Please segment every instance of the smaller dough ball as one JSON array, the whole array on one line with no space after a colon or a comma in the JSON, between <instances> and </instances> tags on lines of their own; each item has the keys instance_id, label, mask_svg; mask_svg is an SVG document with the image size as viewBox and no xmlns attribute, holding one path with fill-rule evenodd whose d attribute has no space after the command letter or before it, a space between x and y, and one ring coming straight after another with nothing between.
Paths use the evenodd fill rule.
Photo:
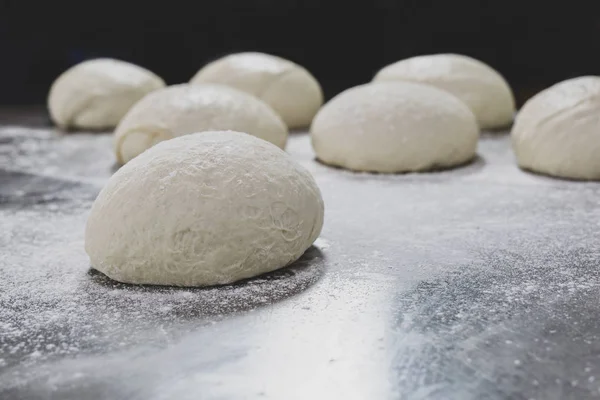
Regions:
<instances>
[{"instance_id":1,"label":"smaller dough ball","mask_svg":"<svg viewBox=\"0 0 600 400\"><path fill-rule=\"evenodd\" d=\"M586 180L600 180L600 76L586 76L564 81L542 91L527 101L518 114L512 130L512 141L518 164L522 168L559 177Z\"/></svg>"},{"instance_id":2,"label":"smaller dough ball","mask_svg":"<svg viewBox=\"0 0 600 400\"><path fill-rule=\"evenodd\" d=\"M213 130L234 130L244 132L268 141L284 149L288 134L286 126L278 115L266 104L257 98L246 93L223 85L196 85L182 84L168 87L154 92L137 103L123 119L115 130L116 155L119 163L125 163L161 141L192 133Z\"/></svg>"},{"instance_id":3,"label":"smaller dough ball","mask_svg":"<svg viewBox=\"0 0 600 400\"><path fill-rule=\"evenodd\" d=\"M324 206L320 192L312 176L286 153L268 142L243 133L229 131L195 133L160 143L125 165L112 176L93 204L85 231L85 248L93 267L115 280L126 283L186 286L205 286L230 283L281 268L297 260L319 235L323 224Z\"/></svg>"},{"instance_id":4,"label":"smaller dough ball","mask_svg":"<svg viewBox=\"0 0 600 400\"><path fill-rule=\"evenodd\" d=\"M292 62L279 57L267 54L254 52L248 52L229 55L208 64L198 71L189 83L217 83L231 86L249 93L261 99L271 106L282 118L289 128L303 128L309 126L314 116L323 103L323 96L321 88L316 79L304 68Z\"/></svg>"},{"instance_id":5,"label":"smaller dough ball","mask_svg":"<svg viewBox=\"0 0 600 400\"><path fill-rule=\"evenodd\" d=\"M478 129L475 118L467 106L452 95L431 86L405 82L393 82L362 85L347 90L336 96L321 109L315 118L311 127L312 143L318 158L325 163L354 170L390 173L428 170L456 166L471 160L475 155L478 138Z\"/></svg>"},{"instance_id":6,"label":"smaller dough ball","mask_svg":"<svg viewBox=\"0 0 600 400\"><path fill-rule=\"evenodd\" d=\"M104 58L85 61L72 67L60 75L54 82L51 87L48 99L48 104L50 115L55 124L62 128L101 129L114 128L133 105L148 93L165 86L164 81L159 77L150 71L130 63L113 59Z\"/></svg>"},{"instance_id":7,"label":"smaller dough ball","mask_svg":"<svg viewBox=\"0 0 600 400\"><path fill-rule=\"evenodd\" d=\"M468 105L476 117L480 128L489 129L506 127L512 122L515 112L515 103L513 94L506 80L495 70L483 62L466 56L454 54L438 54L432 55L419 56L399 61L383 68L376 75L373 81L409 81L429 84L451 93Z\"/></svg>"}]
</instances>

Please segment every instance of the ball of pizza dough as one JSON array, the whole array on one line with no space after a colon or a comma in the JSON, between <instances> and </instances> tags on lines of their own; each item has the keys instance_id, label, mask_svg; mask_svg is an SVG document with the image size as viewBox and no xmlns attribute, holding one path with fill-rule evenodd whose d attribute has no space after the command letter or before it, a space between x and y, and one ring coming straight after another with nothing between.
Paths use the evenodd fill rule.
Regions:
<instances>
[{"instance_id":1,"label":"ball of pizza dough","mask_svg":"<svg viewBox=\"0 0 600 400\"><path fill-rule=\"evenodd\" d=\"M447 91L451 93L467 104L476 117L481 129L490 129L506 127L512 122L515 112L515 103L512 91L505 79L495 70L483 62L466 56L454 54L439 54L419 56L399 61L383 68L374 76L374 81L408 81L428 84Z\"/></svg>"},{"instance_id":2,"label":"ball of pizza dough","mask_svg":"<svg viewBox=\"0 0 600 400\"><path fill-rule=\"evenodd\" d=\"M119 163L125 163L157 143L161 141L196 132L216 130L234 130L244 132L268 141L284 149L288 134L287 128L279 116L266 104L257 98L239 90L222 85L207 84L199 85L180 84L172 86L153 92L137 103L120 122L115 131L115 151Z\"/></svg>"},{"instance_id":3,"label":"ball of pizza dough","mask_svg":"<svg viewBox=\"0 0 600 400\"><path fill-rule=\"evenodd\" d=\"M244 133L219 131L191 134L160 143L125 165L112 176L93 204L85 231L85 248L93 267L115 280L127 283L186 286L204 286L230 283L281 268L297 260L319 235L323 224L324 206L320 192L312 176L286 153L271 143Z\"/></svg>"},{"instance_id":4,"label":"ball of pizza dough","mask_svg":"<svg viewBox=\"0 0 600 400\"><path fill-rule=\"evenodd\" d=\"M48 98L48 106L51 118L55 124L62 128L102 129L115 127L121 119L134 104L148 93L165 86L164 81L152 72L136 65L115 59L102 58L85 61L70 68L59 76L52 84Z\"/></svg>"},{"instance_id":5,"label":"ball of pizza dough","mask_svg":"<svg viewBox=\"0 0 600 400\"><path fill-rule=\"evenodd\" d=\"M475 156L478 137L478 127L474 116L467 106L451 94L431 86L406 82L391 82L361 85L347 90L335 97L322 108L314 119L311 129L312 143L318 158L325 163L354 170L391 173L428 170L451 167L465 163Z\"/></svg>"},{"instance_id":6,"label":"ball of pizza dough","mask_svg":"<svg viewBox=\"0 0 600 400\"><path fill-rule=\"evenodd\" d=\"M527 101L518 114L512 130L512 141L518 164L522 168L559 177L584 180L600 180L600 76L585 76L561 82L542 91Z\"/></svg>"},{"instance_id":7,"label":"ball of pizza dough","mask_svg":"<svg viewBox=\"0 0 600 400\"><path fill-rule=\"evenodd\" d=\"M285 59L268 54L253 52L248 52L229 55L208 64L198 71L189 83L217 83L231 86L249 93L261 99L271 106L282 118L289 128L303 128L309 126L314 116L323 103L323 96L321 88L316 79L303 67Z\"/></svg>"}]
</instances>

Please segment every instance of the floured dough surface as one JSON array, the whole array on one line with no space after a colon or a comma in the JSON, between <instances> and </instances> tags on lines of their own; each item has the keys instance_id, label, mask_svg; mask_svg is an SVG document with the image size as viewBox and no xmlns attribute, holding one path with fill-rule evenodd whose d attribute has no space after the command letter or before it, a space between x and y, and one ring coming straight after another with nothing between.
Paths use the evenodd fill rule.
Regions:
<instances>
[{"instance_id":1,"label":"floured dough surface","mask_svg":"<svg viewBox=\"0 0 600 400\"><path fill-rule=\"evenodd\" d=\"M309 126L314 116L323 102L322 90L316 79L303 67L285 59L268 54L252 52L234 54L221 58L206 65L191 79L190 83L215 83L228 85L249 93L261 99L271 106L282 118L289 128L300 128Z\"/></svg>"},{"instance_id":2,"label":"floured dough surface","mask_svg":"<svg viewBox=\"0 0 600 400\"><path fill-rule=\"evenodd\" d=\"M85 247L93 267L115 280L128 283L187 286L203 286L229 283L284 267L299 258L319 235L323 224L324 206L320 192L312 176L286 153L272 144L247 134L229 131L191 134L160 143L125 165L114 174L95 200L86 226Z\"/></svg>"},{"instance_id":3,"label":"floured dough surface","mask_svg":"<svg viewBox=\"0 0 600 400\"><path fill-rule=\"evenodd\" d=\"M312 144L319 159L325 163L354 170L392 173L397 172L422 171L459 165L471 160L475 155L478 138L478 128L474 116L467 106L455 97L446 92L427 85L404 82L389 82L363 85L346 90L334 98L321 109L315 118L311 128Z\"/></svg>"},{"instance_id":4,"label":"floured dough surface","mask_svg":"<svg viewBox=\"0 0 600 400\"><path fill-rule=\"evenodd\" d=\"M127 112L136 102L149 93L165 86L164 80L148 70L130 63L113 59L103 58L85 61L72 67L59 76L52 84L48 98L48 106L51 118L56 125L63 128L102 129L115 127Z\"/></svg>"},{"instance_id":5,"label":"floured dough surface","mask_svg":"<svg viewBox=\"0 0 600 400\"><path fill-rule=\"evenodd\" d=\"M257 98L244 92L223 85L207 84L196 85L182 84L168 87L151 93L135 105L116 128L115 135L116 155L119 162L124 163L161 141L196 132L219 130L232 130L244 132L268 141L284 149L288 134L287 128L279 116L266 104Z\"/></svg>"},{"instance_id":6,"label":"floured dough surface","mask_svg":"<svg viewBox=\"0 0 600 400\"><path fill-rule=\"evenodd\" d=\"M600 180L600 76L586 76L563 81L539 93L527 101L518 114L512 132L512 142L519 166L523 168L563 178L590 180Z\"/></svg>"},{"instance_id":7,"label":"floured dough surface","mask_svg":"<svg viewBox=\"0 0 600 400\"><path fill-rule=\"evenodd\" d=\"M429 84L453 94L469 106L476 117L480 128L489 129L506 127L512 122L515 112L515 103L512 91L505 79L495 70L483 62L466 56L455 54L438 54L413 57L389 65L380 70L374 77L374 81L408 81Z\"/></svg>"}]
</instances>

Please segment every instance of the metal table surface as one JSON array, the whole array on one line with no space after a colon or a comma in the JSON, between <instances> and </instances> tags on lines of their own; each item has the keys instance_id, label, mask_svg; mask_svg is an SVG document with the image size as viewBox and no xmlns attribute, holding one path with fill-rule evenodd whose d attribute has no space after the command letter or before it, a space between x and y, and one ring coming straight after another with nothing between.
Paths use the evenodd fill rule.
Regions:
<instances>
[{"instance_id":1,"label":"metal table surface","mask_svg":"<svg viewBox=\"0 0 600 400\"><path fill-rule=\"evenodd\" d=\"M83 246L83 231L90 204L115 168L110 134L62 134L49 127L42 113L5 119L0 132L0 399L412 399L578 399L600 397L600 243L600 184L559 180L523 172L516 167L507 134L483 134L476 161L467 166L444 172L396 175L359 174L315 163L307 134L292 134L287 151L314 174L325 199L326 215L323 234L299 262L286 269L231 286L202 289L135 286L116 283L91 270Z\"/></svg>"}]
</instances>

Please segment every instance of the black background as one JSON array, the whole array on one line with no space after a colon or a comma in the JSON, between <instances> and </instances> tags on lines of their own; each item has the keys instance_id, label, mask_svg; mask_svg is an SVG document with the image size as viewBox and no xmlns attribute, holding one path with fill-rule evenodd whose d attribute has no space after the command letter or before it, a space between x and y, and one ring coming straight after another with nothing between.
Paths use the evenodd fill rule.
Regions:
<instances>
[{"instance_id":1,"label":"black background","mask_svg":"<svg viewBox=\"0 0 600 400\"><path fill-rule=\"evenodd\" d=\"M304 65L319 79L328 98L348 87L368 81L378 69L389 63L415 55L442 52L462 53L478 58L499 70L513 86L519 103L532 94L558 81L585 74L600 75L600 1L435 1L427 0L343 2L273 0L251 1L218 0L187 2L123 2L8 1L0 0L0 105L43 104L53 79L71 65L88 58L107 56L130 61L151 69L171 84L187 81L207 61L230 52L254 50L277 54Z\"/></svg>"}]
</instances>

